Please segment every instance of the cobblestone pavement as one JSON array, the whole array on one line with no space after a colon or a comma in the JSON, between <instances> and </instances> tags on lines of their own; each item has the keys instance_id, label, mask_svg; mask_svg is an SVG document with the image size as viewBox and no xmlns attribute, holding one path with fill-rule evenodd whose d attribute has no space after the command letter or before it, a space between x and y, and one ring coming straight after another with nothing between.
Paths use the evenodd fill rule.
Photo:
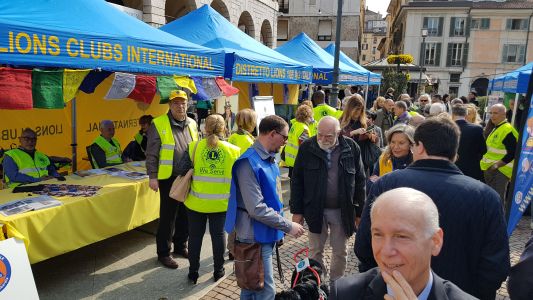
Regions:
<instances>
[{"instance_id":1,"label":"cobblestone pavement","mask_svg":"<svg viewBox=\"0 0 533 300\"><path fill-rule=\"evenodd\" d=\"M294 264L292 257L297 251L307 246L307 234L306 234L297 239L290 237L286 237L284 245L280 249L280 257L285 280L283 284L280 280L274 255L274 271L277 290L280 291L288 288ZM519 224L510 239L511 265L514 265L518 260L531 233L530 222L530 216L525 216ZM232 273L213 289L205 295L202 299L206 300L217 299L239 299L240 289L237 285L235 277ZM355 236L349 240L348 251L348 260L346 274L353 274L358 272L357 269L358 261L352 249L354 244ZM506 281L498 291L496 300L506 300L510 299L507 292ZM328 265L330 264L331 250L328 241L325 251L324 259Z\"/></svg>"}]
</instances>

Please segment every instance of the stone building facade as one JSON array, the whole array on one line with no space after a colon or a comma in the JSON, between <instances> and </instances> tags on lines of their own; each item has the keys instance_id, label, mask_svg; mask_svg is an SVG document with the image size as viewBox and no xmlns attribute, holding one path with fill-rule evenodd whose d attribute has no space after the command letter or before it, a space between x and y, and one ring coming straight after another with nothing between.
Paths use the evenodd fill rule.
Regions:
<instances>
[{"instance_id":1,"label":"stone building facade","mask_svg":"<svg viewBox=\"0 0 533 300\"><path fill-rule=\"evenodd\" d=\"M360 64L364 65L373 61L379 60L381 57L381 53L379 47L379 45L386 36L387 22L383 18L381 14L371 11L367 9L364 14L364 25L361 42Z\"/></svg>"},{"instance_id":2,"label":"stone building facade","mask_svg":"<svg viewBox=\"0 0 533 300\"><path fill-rule=\"evenodd\" d=\"M277 38L278 46L291 39L301 32L305 32L308 36L317 42L323 48L336 41L336 28L337 0L279 0L279 12L277 26ZM358 61L359 55L359 43L361 36L360 30L362 22L360 11L362 3L364 4L364 0L343 1L343 14L341 22L341 50L355 61Z\"/></svg>"},{"instance_id":3,"label":"stone building facade","mask_svg":"<svg viewBox=\"0 0 533 300\"><path fill-rule=\"evenodd\" d=\"M278 4L277 0L106 0L109 2L116 4L142 12L142 20L147 23L155 27L159 27L176 19L206 4L210 6L221 14L232 23L239 28L255 39L272 48L275 48L276 43Z\"/></svg>"}]
</instances>

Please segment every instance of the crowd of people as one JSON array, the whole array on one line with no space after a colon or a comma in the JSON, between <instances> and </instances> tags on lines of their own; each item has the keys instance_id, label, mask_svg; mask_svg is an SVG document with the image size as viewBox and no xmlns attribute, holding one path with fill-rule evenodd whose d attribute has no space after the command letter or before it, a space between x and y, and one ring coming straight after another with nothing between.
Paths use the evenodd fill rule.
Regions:
<instances>
[{"instance_id":1,"label":"crowd of people","mask_svg":"<svg viewBox=\"0 0 533 300\"><path fill-rule=\"evenodd\" d=\"M196 285L199 275L202 241L208 222L213 254L213 278L216 282L225 275L223 264L226 247L235 263L237 280L241 289L241 299L273 299L276 295L272 258L273 250L286 234L299 237L305 233L304 222L308 227L309 258L317 262L328 280L331 299L383 299L384 295L397 299L495 299L496 292L510 273L509 246L504 216L509 204L508 186L510 181L518 136L517 130L508 122L505 105L496 104L488 108L490 118L482 128L474 92L465 99L423 94L414 101L407 93L393 99L394 90L390 89L370 105L366 104L357 88L347 89L337 109L327 105L325 91L316 90L309 101L302 102L289 122L276 115L266 116L257 127L257 115L252 109L243 109L234 114L228 102L223 115L213 114L205 116L203 134L194 119L188 116L188 95L179 89L170 94L168 113L154 118L148 115L139 118L140 130L122 153L113 122L105 119L100 124L100 134L87 149L93 168L101 168L135 160L145 160L150 189L160 193L160 217L156 237L157 258L163 266L174 269L179 267L173 256L182 256L189 259L188 281ZM20 138L20 147L6 152L3 163L6 180L9 186L60 176L47 156L36 150L37 133L25 128ZM276 157L278 152L289 169L291 219L284 218L281 188L281 174ZM519 269L511 271L513 284L508 287L516 299L529 299L531 286L520 283L528 269L523 262ZM183 203L170 198L170 190L177 177L191 171L193 175L190 190ZM347 241L355 232L356 236L354 251L359 260L359 274L345 274L348 252ZM248 267L249 258L242 255L254 246L261 263L257 275L238 271ZM327 239L333 251L329 266L323 259ZM261 276L259 285L251 284L256 275Z\"/></svg>"}]
</instances>

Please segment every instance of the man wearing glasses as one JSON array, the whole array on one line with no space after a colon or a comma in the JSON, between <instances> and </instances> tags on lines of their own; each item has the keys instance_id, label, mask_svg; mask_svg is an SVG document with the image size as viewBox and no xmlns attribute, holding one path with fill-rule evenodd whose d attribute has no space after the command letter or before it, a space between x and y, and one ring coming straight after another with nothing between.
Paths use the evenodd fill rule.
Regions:
<instances>
[{"instance_id":1,"label":"man wearing glasses","mask_svg":"<svg viewBox=\"0 0 533 300\"><path fill-rule=\"evenodd\" d=\"M29 128L25 128L19 138L20 145L19 148L10 150L6 152L3 162L4 176L4 180L10 189L23 183L31 183L49 179L55 177L60 177L54 165L44 153L36 150L37 137L36 132Z\"/></svg>"},{"instance_id":2,"label":"man wearing glasses","mask_svg":"<svg viewBox=\"0 0 533 300\"><path fill-rule=\"evenodd\" d=\"M425 116L423 117L428 117L429 115L429 108L431 104L431 100L429 95L427 94L422 94L418 99L418 105L419 107L417 111L419 114Z\"/></svg>"},{"instance_id":3,"label":"man wearing glasses","mask_svg":"<svg viewBox=\"0 0 533 300\"><path fill-rule=\"evenodd\" d=\"M320 119L317 135L301 143L296 159L291 180L291 189L290 210L293 215L293 222L303 224L304 218L309 227L309 238L310 258L319 262L327 273L323 258L325 244L329 234L333 254L330 267L330 283L343 276L346 268L347 258L347 240L353 235L356 225L356 220L361 214L365 200L365 175L359 147L354 140L340 135L341 130L339 122L335 117L327 116Z\"/></svg>"}]
</instances>

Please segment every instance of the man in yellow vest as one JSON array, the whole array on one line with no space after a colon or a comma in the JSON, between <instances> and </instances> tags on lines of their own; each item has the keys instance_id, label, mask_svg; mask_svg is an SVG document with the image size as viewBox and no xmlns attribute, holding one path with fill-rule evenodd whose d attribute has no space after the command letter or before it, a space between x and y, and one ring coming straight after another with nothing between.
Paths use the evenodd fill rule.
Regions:
<instances>
[{"instance_id":1,"label":"man in yellow vest","mask_svg":"<svg viewBox=\"0 0 533 300\"><path fill-rule=\"evenodd\" d=\"M515 152L518 136L516 129L506 120L506 109L504 105L500 104L494 104L489 111L491 121L495 126L489 135L486 140L487 151L480 162L481 171L483 171L486 184L492 187L500 196L500 197L505 208L506 203L505 199L506 189L512 175Z\"/></svg>"},{"instance_id":2,"label":"man in yellow vest","mask_svg":"<svg viewBox=\"0 0 533 300\"><path fill-rule=\"evenodd\" d=\"M147 138L146 134L150 126L153 119L152 115L142 115L139 120L139 125L141 128L134 136L134 140L129 143L124 150L123 157L124 161L142 161L146 159L145 153L147 145Z\"/></svg>"},{"instance_id":3,"label":"man in yellow vest","mask_svg":"<svg viewBox=\"0 0 533 300\"><path fill-rule=\"evenodd\" d=\"M45 180L59 176L54 165L44 153L36 150L37 137L36 132L29 128L25 128L22 132L19 138L20 145L19 148L6 151L3 162L4 175L4 179L8 187L14 187L22 183L30 183Z\"/></svg>"},{"instance_id":4,"label":"man in yellow vest","mask_svg":"<svg viewBox=\"0 0 533 300\"><path fill-rule=\"evenodd\" d=\"M313 95L312 98L313 104L315 107L313 109L313 117L316 125L318 123L322 117L327 116L332 116L338 119L339 115L339 114L336 109L332 107L325 103L325 92L321 90L317 90Z\"/></svg>"},{"instance_id":5,"label":"man in yellow vest","mask_svg":"<svg viewBox=\"0 0 533 300\"><path fill-rule=\"evenodd\" d=\"M174 254L188 258L187 244L188 236L188 222L185 207L182 203L170 198L169 194L171 186L178 174L178 163L187 149L189 143L198 139L198 130L196 122L192 119L187 117L188 96L183 90L173 90L169 98L169 112L154 119L147 133L148 141L146 152L146 165L150 188L156 192L160 189L160 218L156 238L158 260L166 267L174 269L178 268L178 264L170 257L171 242L174 243Z\"/></svg>"},{"instance_id":6,"label":"man in yellow vest","mask_svg":"<svg viewBox=\"0 0 533 300\"><path fill-rule=\"evenodd\" d=\"M122 154L120 145L117 139L114 138L115 132L115 128L114 123L110 120L104 120L100 122L100 134L93 142L90 147L90 152L92 160L93 166L96 168L102 168L115 165L122 164L123 162L121 156Z\"/></svg>"}]
</instances>

